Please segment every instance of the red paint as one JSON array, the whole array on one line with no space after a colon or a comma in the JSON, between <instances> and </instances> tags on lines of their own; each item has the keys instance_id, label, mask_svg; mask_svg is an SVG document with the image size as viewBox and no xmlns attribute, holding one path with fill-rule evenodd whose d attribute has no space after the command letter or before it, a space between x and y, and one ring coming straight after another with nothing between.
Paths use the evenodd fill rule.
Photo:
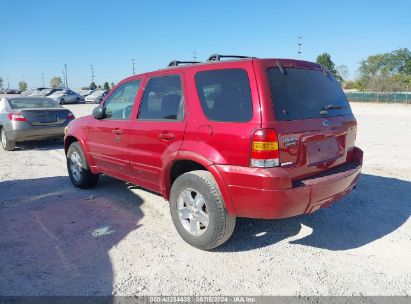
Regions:
<instances>
[{"instance_id":1,"label":"red paint","mask_svg":"<svg viewBox=\"0 0 411 304\"><path fill-rule=\"evenodd\" d=\"M130 77L119 83L117 87L128 81L140 79L141 84L136 96L130 119L125 121L107 120L97 120L90 116L71 121L67 131L66 144L74 138L80 142L92 171L96 173L104 173L136 184L162 194L168 200L171 186L171 171L174 163L179 160L188 160L196 162L212 173L219 187L229 213L236 216L263 218L280 218L313 212L319 208L328 206L351 191L359 178L362 162L362 151L354 146L356 131L356 120L352 115L332 117L326 117L331 126L323 126L323 119L310 119L295 121L276 121L267 76L267 68L276 66L277 60L284 68L291 67L310 69L320 69L317 64L302 61L275 59L251 59L200 64L165 69ZM213 122L207 119L201 108L194 77L198 71L239 68L246 71L249 79L253 106L251 121L244 123ZM179 75L183 83L185 113L182 121L144 121L136 119L146 83L151 76ZM251 153L278 157L283 166L271 168L250 168ZM251 150L252 140L278 141L278 151L256 152ZM291 137L296 139L295 145L287 145L286 140ZM330 149L329 153L315 153L315 149ZM271 130L267 135L259 130Z\"/></svg>"}]
</instances>

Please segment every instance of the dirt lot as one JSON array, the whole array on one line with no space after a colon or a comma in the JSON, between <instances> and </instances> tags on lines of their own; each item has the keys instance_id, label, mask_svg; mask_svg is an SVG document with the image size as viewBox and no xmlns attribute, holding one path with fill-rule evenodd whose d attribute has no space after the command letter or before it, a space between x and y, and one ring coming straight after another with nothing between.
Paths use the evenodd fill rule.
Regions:
<instances>
[{"instance_id":1,"label":"dirt lot","mask_svg":"<svg viewBox=\"0 0 411 304\"><path fill-rule=\"evenodd\" d=\"M130 295L217 295L411 295L411 106L356 103L352 105L359 124L358 144L365 152L364 173L356 190L334 206L311 215L282 220L257 220L239 219L231 241L213 252L203 252L190 247L179 237L172 224L167 204L161 197L105 176L96 188L89 190L74 189L67 176L62 142L26 144L16 151L7 153L0 149L0 295L105 295L109 294ZM73 105L68 107L78 116L90 113L93 105Z\"/></svg>"}]
</instances>

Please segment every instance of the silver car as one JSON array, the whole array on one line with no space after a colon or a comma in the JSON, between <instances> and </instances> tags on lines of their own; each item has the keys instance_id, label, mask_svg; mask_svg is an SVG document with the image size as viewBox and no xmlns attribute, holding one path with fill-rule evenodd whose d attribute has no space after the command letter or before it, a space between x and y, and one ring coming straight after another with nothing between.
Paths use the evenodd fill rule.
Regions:
<instances>
[{"instance_id":1,"label":"silver car","mask_svg":"<svg viewBox=\"0 0 411 304\"><path fill-rule=\"evenodd\" d=\"M85 97L85 102L88 103L100 103L108 93L106 90L97 90Z\"/></svg>"},{"instance_id":2,"label":"silver car","mask_svg":"<svg viewBox=\"0 0 411 304\"><path fill-rule=\"evenodd\" d=\"M50 95L48 97L53 99L59 103L59 104L74 103L79 103L84 101L84 98L79 94L71 90L67 89L65 90L57 91Z\"/></svg>"},{"instance_id":3,"label":"silver car","mask_svg":"<svg viewBox=\"0 0 411 304\"><path fill-rule=\"evenodd\" d=\"M64 136L64 129L71 120L75 118L72 112L64 108L53 99L42 97L7 96L0 99L0 131L1 143L4 150L10 151L15 148L16 142L20 142L28 140L37 140Z\"/></svg>"}]
</instances>

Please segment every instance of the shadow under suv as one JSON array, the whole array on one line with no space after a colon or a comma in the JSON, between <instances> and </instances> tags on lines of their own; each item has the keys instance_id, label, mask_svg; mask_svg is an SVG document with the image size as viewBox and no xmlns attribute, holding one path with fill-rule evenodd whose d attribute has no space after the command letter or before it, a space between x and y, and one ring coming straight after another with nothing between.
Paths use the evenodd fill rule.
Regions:
<instances>
[{"instance_id":1,"label":"shadow under suv","mask_svg":"<svg viewBox=\"0 0 411 304\"><path fill-rule=\"evenodd\" d=\"M92 115L76 119L67 126L65 139L68 173L73 184L81 188L95 186L101 173L139 185L162 195L170 204L170 210L175 227L184 240L197 248L208 250L223 244L233 233L236 217L275 219L311 213L334 202L349 193L357 183L362 165L362 151L355 146L357 124L346 97L337 82L326 68L315 63L286 59L258 59L253 57L212 55L207 62L199 63L174 61L165 69L130 77L120 82L94 110Z\"/></svg>"}]
</instances>

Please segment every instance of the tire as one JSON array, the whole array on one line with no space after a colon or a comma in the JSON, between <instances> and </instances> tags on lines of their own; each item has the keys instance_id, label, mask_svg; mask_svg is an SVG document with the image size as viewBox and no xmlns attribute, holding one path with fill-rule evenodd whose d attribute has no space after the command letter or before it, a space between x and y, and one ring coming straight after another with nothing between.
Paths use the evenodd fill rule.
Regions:
<instances>
[{"instance_id":1,"label":"tire","mask_svg":"<svg viewBox=\"0 0 411 304\"><path fill-rule=\"evenodd\" d=\"M1 128L0 132L0 136L2 148L6 151L11 151L15 149L15 142L7 138L7 135L4 128Z\"/></svg>"},{"instance_id":2,"label":"tire","mask_svg":"<svg viewBox=\"0 0 411 304\"><path fill-rule=\"evenodd\" d=\"M65 99L61 99L60 101L60 105L63 105L65 101L63 100Z\"/></svg>"},{"instance_id":3,"label":"tire","mask_svg":"<svg viewBox=\"0 0 411 304\"><path fill-rule=\"evenodd\" d=\"M81 188L90 188L94 186L98 183L99 178L99 174L93 174L90 169L87 163L82 150L78 142L73 142L70 146L67 153L67 167L70 179L74 186Z\"/></svg>"},{"instance_id":4,"label":"tire","mask_svg":"<svg viewBox=\"0 0 411 304\"><path fill-rule=\"evenodd\" d=\"M173 183L170 194L170 211L173 222L179 234L186 242L195 247L202 250L209 250L221 245L229 239L234 230L236 218L228 214L218 186L210 172L198 170L186 173L178 177ZM194 205L198 205L196 209L190 208L190 202ZM206 220L205 214L208 215L208 223ZM204 200L204 206L200 201ZM200 193L200 198L196 199ZM185 203L187 199L189 203ZM203 221L207 223L203 225ZM200 210L199 205L202 205Z\"/></svg>"},{"instance_id":5,"label":"tire","mask_svg":"<svg viewBox=\"0 0 411 304\"><path fill-rule=\"evenodd\" d=\"M75 102L78 104L80 101L79 97L78 99L77 97Z\"/></svg>"}]
</instances>

